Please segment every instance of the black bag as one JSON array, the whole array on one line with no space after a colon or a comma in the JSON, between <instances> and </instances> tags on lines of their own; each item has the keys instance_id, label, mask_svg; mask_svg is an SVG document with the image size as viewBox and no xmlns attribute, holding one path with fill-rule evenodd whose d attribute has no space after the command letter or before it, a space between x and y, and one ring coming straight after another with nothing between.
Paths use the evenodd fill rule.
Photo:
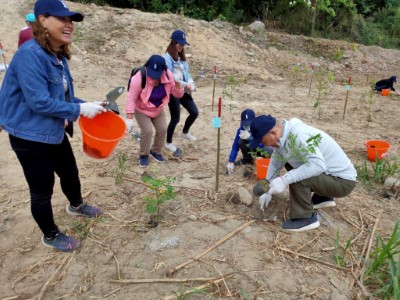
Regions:
<instances>
[{"instance_id":1,"label":"black bag","mask_svg":"<svg viewBox=\"0 0 400 300\"><path fill-rule=\"evenodd\" d=\"M130 79L129 77L127 89L129 91L131 80L131 79L139 70L141 73L141 87L143 90L146 84L146 71L144 66L141 67L133 68L131 72Z\"/></svg>"}]
</instances>

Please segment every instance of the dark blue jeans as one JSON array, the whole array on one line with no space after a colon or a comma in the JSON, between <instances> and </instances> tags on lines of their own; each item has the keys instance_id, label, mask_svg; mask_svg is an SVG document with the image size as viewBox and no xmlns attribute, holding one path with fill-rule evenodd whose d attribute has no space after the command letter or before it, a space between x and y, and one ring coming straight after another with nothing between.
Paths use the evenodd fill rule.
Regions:
<instances>
[{"instance_id":1,"label":"dark blue jeans","mask_svg":"<svg viewBox=\"0 0 400 300\"><path fill-rule=\"evenodd\" d=\"M199 113L198 109L191 95L184 93L183 98L176 98L171 95L170 98L169 105L168 103L171 118L167 130L167 137L166 139L167 143L172 143L172 138L176 127L180 120L180 104L188 111L189 115L186 120L182 132L184 133L188 133L190 128L198 117Z\"/></svg>"},{"instance_id":2,"label":"dark blue jeans","mask_svg":"<svg viewBox=\"0 0 400 300\"><path fill-rule=\"evenodd\" d=\"M62 143L57 145L36 142L22 139L9 135L10 143L13 150L16 154L21 165L30 190L31 204L31 211L34 219L37 223L46 238L52 238L59 230L54 220L51 202L55 180L54 172L59 176L62 190L65 195L71 204L76 207L83 203L81 192L81 188L78 170L75 158L67 136L65 135Z\"/></svg>"}]
</instances>

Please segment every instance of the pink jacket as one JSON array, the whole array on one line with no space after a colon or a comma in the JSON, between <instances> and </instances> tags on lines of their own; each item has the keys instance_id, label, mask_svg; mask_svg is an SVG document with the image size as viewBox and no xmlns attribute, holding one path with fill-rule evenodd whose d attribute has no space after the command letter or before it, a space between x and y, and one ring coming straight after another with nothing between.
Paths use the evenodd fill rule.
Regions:
<instances>
[{"instance_id":1,"label":"pink jacket","mask_svg":"<svg viewBox=\"0 0 400 300\"><path fill-rule=\"evenodd\" d=\"M182 86L179 90L176 88L172 73L168 70L162 73L161 79L161 83L164 84L166 95L162 101L161 105L157 107L150 102L149 101L150 96L154 86L155 82L152 78L146 76L146 84L144 89L142 91L141 84L141 71L138 72L132 77L128 94L126 104L126 113L133 113L137 110L151 118L156 118L161 112L164 106L169 103L170 96L171 92L173 96L177 98L181 98L185 92ZM166 72L168 72L168 77L166 76Z\"/></svg>"}]
</instances>

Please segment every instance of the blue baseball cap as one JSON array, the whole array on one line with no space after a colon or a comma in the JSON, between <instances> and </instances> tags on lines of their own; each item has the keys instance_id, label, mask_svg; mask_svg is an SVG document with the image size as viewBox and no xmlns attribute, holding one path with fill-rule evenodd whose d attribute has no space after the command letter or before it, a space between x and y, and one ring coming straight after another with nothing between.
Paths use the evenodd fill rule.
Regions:
<instances>
[{"instance_id":1,"label":"blue baseball cap","mask_svg":"<svg viewBox=\"0 0 400 300\"><path fill-rule=\"evenodd\" d=\"M253 121L255 118L255 113L254 111L250 109L245 109L247 110L242 111L241 116L241 127L250 126Z\"/></svg>"},{"instance_id":2,"label":"blue baseball cap","mask_svg":"<svg viewBox=\"0 0 400 300\"><path fill-rule=\"evenodd\" d=\"M71 11L68 8L68 7L63 0L37 0L34 6L34 12L36 19L41 15L45 15L47 14L51 16L60 17L70 17L72 21L79 22L83 21L84 16L80 13Z\"/></svg>"},{"instance_id":3,"label":"blue baseball cap","mask_svg":"<svg viewBox=\"0 0 400 300\"><path fill-rule=\"evenodd\" d=\"M391 76L391 78L390 78L392 82L397 82L397 77L395 76Z\"/></svg>"},{"instance_id":4,"label":"blue baseball cap","mask_svg":"<svg viewBox=\"0 0 400 300\"><path fill-rule=\"evenodd\" d=\"M176 30L172 33L171 37L171 41L172 40L184 46L185 45L190 45L186 40L186 33L181 30Z\"/></svg>"},{"instance_id":5,"label":"blue baseball cap","mask_svg":"<svg viewBox=\"0 0 400 300\"><path fill-rule=\"evenodd\" d=\"M160 79L161 76L163 71L167 70L167 68L165 60L162 56L158 55L152 55L146 63L145 66L147 70L147 75L151 78L156 80Z\"/></svg>"},{"instance_id":6,"label":"blue baseball cap","mask_svg":"<svg viewBox=\"0 0 400 300\"><path fill-rule=\"evenodd\" d=\"M256 117L252 123L251 124L250 129L253 139L250 143L249 146L250 149L254 149L258 147L262 140L265 134L266 135L276 124L276 119L270 115L262 115L257 117Z\"/></svg>"},{"instance_id":7,"label":"blue baseball cap","mask_svg":"<svg viewBox=\"0 0 400 300\"><path fill-rule=\"evenodd\" d=\"M34 14L33 13L30 13L26 14L25 18L26 22L27 22L31 23L36 21L36 18Z\"/></svg>"}]
</instances>

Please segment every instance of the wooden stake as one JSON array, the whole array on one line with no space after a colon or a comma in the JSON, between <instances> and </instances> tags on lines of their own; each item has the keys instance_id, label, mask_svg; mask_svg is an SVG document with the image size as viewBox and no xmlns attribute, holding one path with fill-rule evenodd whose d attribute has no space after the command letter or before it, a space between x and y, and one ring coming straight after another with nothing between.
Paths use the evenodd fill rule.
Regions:
<instances>
[{"instance_id":1,"label":"wooden stake","mask_svg":"<svg viewBox=\"0 0 400 300\"><path fill-rule=\"evenodd\" d=\"M350 89L351 79L351 77L349 77L348 84L348 88L345 89L347 89L345 103L343 114L343 120L345 117L345 113L347 105L348 97Z\"/></svg>"},{"instance_id":2,"label":"wooden stake","mask_svg":"<svg viewBox=\"0 0 400 300\"><path fill-rule=\"evenodd\" d=\"M222 244L237 233L245 228L255 222L255 220L251 220L240 226L230 233L221 239L219 240L207 249L201 253L174 268L167 272L167 276L172 276L175 272L195 261L206 254Z\"/></svg>"},{"instance_id":3,"label":"wooden stake","mask_svg":"<svg viewBox=\"0 0 400 300\"><path fill-rule=\"evenodd\" d=\"M216 176L216 192L218 192L219 186L219 173L220 155L220 125L217 130L217 157ZM221 97L219 97L218 106L218 117L220 120L221 116L222 106L222 101Z\"/></svg>"}]
</instances>

